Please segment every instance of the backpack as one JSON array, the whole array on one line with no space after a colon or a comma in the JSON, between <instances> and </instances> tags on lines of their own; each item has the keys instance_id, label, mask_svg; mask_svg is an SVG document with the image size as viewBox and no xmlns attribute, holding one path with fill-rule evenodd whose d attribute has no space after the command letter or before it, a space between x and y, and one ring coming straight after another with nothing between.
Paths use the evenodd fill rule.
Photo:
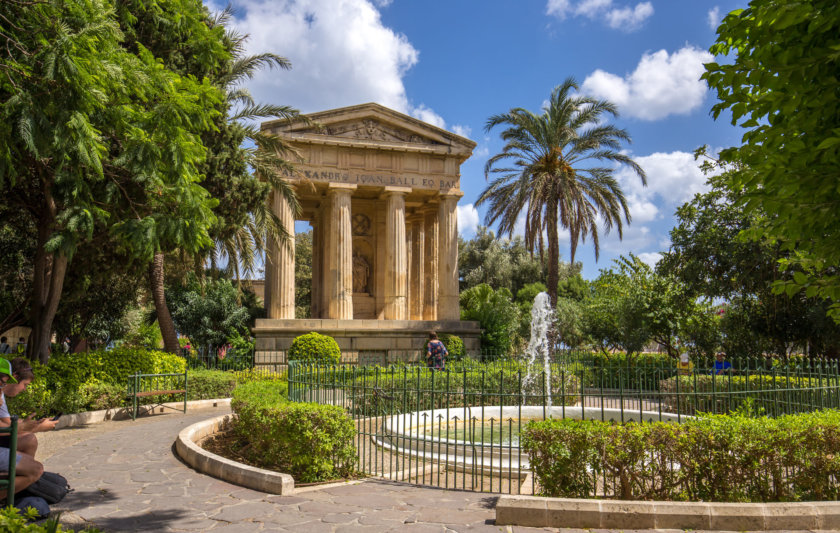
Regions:
<instances>
[{"instance_id":1,"label":"backpack","mask_svg":"<svg viewBox=\"0 0 840 533\"><path fill-rule=\"evenodd\" d=\"M19 493L19 497L33 496L42 498L49 504L54 504L58 503L72 490L69 485L66 478L59 474L45 471L38 480Z\"/></svg>"}]
</instances>

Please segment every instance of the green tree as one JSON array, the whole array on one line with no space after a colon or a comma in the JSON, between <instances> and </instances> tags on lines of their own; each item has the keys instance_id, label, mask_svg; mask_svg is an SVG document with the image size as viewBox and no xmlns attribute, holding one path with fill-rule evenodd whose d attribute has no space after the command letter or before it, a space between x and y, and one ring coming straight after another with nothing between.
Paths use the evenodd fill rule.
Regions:
<instances>
[{"instance_id":1,"label":"green tree","mask_svg":"<svg viewBox=\"0 0 840 533\"><path fill-rule=\"evenodd\" d=\"M467 320L478 321L482 330L480 339L483 352L488 353L493 356L507 355L515 343L519 317L519 313L509 290L505 288L494 291L488 284L481 284L460 293L461 320Z\"/></svg>"},{"instance_id":2,"label":"green tree","mask_svg":"<svg viewBox=\"0 0 840 533\"><path fill-rule=\"evenodd\" d=\"M210 126L221 96L217 89L199 79L180 76L163 67L146 47L125 48L112 3L105 0L53 0L42 2L0 2L0 18L14 23L3 25L0 59L0 99L3 119L0 123L0 193L12 207L28 214L36 229L28 323L34 328L29 343L30 356L47 363L53 323L60 300L68 265L81 243L90 239L97 223L102 223L121 245L137 254L152 254L165 240L178 236L181 242L198 245L208 241L207 229L213 219L210 197L198 183L200 176L197 166L205 155L197 134ZM176 12L167 22L179 21L187 15Z\"/></svg>"},{"instance_id":3,"label":"green tree","mask_svg":"<svg viewBox=\"0 0 840 533\"><path fill-rule=\"evenodd\" d=\"M613 175L615 163L627 165L646 183L645 172L631 158L620 151L621 143L630 141L629 133L605 122L607 115L617 116L616 106L608 102L572 94L579 88L574 79L570 78L554 89L540 116L522 108L515 108L506 113L489 117L485 130L489 131L496 126L504 126L501 136L506 143L502 151L489 159L485 166L485 176L498 175L480 195L476 206L489 202L486 218L489 225L498 221L500 234L512 235L520 215L524 213L526 246L531 250L538 248L543 253L543 234L547 238L548 286L552 307L557 303L560 226L568 230L571 238L571 260L573 264L577 245L589 236L594 246L596 261L599 255L599 222L608 231L614 227L622 235L622 218L629 223L630 215L623 192Z\"/></svg>"},{"instance_id":4,"label":"green tree","mask_svg":"<svg viewBox=\"0 0 840 533\"><path fill-rule=\"evenodd\" d=\"M602 270L598 278L592 282L592 291L584 302L586 331L600 349L605 350L613 348L621 349L631 354L641 351L651 339L665 348L672 357L677 357L680 344L697 353L709 354L718 347L719 341L713 336L717 330L711 323L713 308L708 304L699 301L692 295L687 286L674 276L659 274L633 254L616 260L613 268Z\"/></svg>"},{"instance_id":5,"label":"green tree","mask_svg":"<svg viewBox=\"0 0 840 533\"><path fill-rule=\"evenodd\" d=\"M840 13L834 0L752 0L747 9L734 11L725 17L718 29L718 38L710 51L730 63L707 63L704 77L717 93L719 101L713 108L715 119L725 111L731 112L732 122L746 129L742 145L721 152L725 159L739 161L744 167L728 176L733 188L744 192L738 204L749 214L759 211L770 215L744 233L755 240L778 240L790 256L782 260L782 266L793 270L793 278L776 281L776 289L791 295L803 289L807 297L820 297L830 302L830 314L840 323L840 220L836 215L840 207L840 190L836 185L840 155L840 96L837 91L838 35L840 31Z\"/></svg>"},{"instance_id":6,"label":"green tree","mask_svg":"<svg viewBox=\"0 0 840 533\"><path fill-rule=\"evenodd\" d=\"M178 330L187 336L198 347L224 345L232 336L248 334L248 323L250 319L248 309L239 303L239 291L229 280L221 279L199 281L197 277L191 275L185 285L171 287L167 292L168 304L172 311L172 317Z\"/></svg>"},{"instance_id":7,"label":"green tree","mask_svg":"<svg viewBox=\"0 0 840 533\"><path fill-rule=\"evenodd\" d=\"M491 229L480 225L475 236L469 240L459 239L458 265L459 269L460 287L462 291L485 282L495 289L507 288L515 295L526 283L545 281L545 270L540 260L528 251L523 240L519 235L509 239L498 239Z\"/></svg>"},{"instance_id":8,"label":"green tree","mask_svg":"<svg viewBox=\"0 0 840 533\"><path fill-rule=\"evenodd\" d=\"M792 279L793 274L780 266L792 254L777 241L740 238L768 217L761 209L746 211L741 207L743 192L734 188L731 174L741 170L725 165L724 173L709 179L710 191L696 196L676 210L678 222L671 231L672 246L657 266L659 273L674 276L686 285L691 294L709 299L722 298L729 303L721 324L724 348L732 355L757 355L763 353L775 353L784 357L793 349L808 346L817 353L835 354L840 346L840 327L827 318L828 303L816 297L807 298L805 294L779 294L773 290L775 283Z\"/></svg>"},{"instance_id":9,"label":"green tree","mask_svg":"<svg viewBox=\"0 0 840 533\"><path fill-rule=\"evenodd\" d=\"M295 240L295 314L296 318L309 318L311 314L312 267L312 231L301 233L297 233Z\"/></svg>"}]
</instances>

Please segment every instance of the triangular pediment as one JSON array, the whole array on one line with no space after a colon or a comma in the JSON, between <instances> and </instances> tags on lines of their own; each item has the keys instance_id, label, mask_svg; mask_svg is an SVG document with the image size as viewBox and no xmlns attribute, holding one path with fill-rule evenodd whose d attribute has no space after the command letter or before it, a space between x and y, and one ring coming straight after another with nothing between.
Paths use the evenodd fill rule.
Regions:
<instances>
[{"instance_id":1,"label":"triangular pediment","mask_svg":"<svg viewBox=\"0 0 840 533\"><path fill-rule=\"evenodd\" d=\"M388 144L397 143L408 145L447 146L454 151L470 154L476 146L475 142L412 117L374 103L360 105L314 113L307 115L312 123L297 122L292 124L278 120L262 123L262 130L299 139L303 137L309 138L330 137L336 140L359 141Z\"/></svg>"}]
</instances>

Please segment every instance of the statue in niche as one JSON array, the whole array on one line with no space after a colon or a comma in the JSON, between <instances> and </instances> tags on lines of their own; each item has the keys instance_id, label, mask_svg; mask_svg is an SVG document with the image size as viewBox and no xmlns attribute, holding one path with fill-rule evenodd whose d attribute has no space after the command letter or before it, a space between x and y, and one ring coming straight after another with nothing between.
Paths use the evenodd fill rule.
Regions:
<instances>
[{"instance_id":1,"label":"statue in niche","mask_svg":"<svg viewBox=\"0 0 840 533\"><path fill-rule=\"evenodd\" d=\"M353 292L358 293L368 293L368 283L370 272L370 265L366 257L357 253L353 257Z\"/></svg>"}]
</instances>

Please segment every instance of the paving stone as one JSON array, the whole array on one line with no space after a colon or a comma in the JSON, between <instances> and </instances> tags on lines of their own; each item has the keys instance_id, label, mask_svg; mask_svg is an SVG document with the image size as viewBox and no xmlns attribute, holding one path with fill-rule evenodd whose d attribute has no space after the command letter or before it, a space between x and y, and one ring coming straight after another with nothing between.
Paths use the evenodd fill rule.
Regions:
<instances>
[{"instance_id":1,"label":"paving stone","mask_svg":"<svg viewBox=\"0 0 840 533\"><path fill-rule=\"evenodd\" d=\"M317 520L311 521L281 528L277 531L287 531L297 533L333 533L337 526L334 524L327 524Z\"/></svg>"},{"instance_id":2,"label":"paving stone","mask_svg":"<svg viewBox=\"0 0 840 533\"><path fill-rule=\"evenodd\" d=\"M190 517L183 519L174 521L168 525L168 529L172 531L206 531L219 524L218 522L204 517Z\"/></svg>"},{"instance_id":3,"label":"paving stone","mask_svg":"<svg viewBox=\"0 0 840 533\"><path fill-rule=\"evenodd\" d=\"M296 510L284 509L284 510L276 512L270 515L259 518L258 520L266 524L285 526L285 525L298 524L304 522L311 521L313 517L311 515L302 513Z\"/></svg>"},{"instance_id":4,"label":"paving stone","mask_svg":"<svg viewBox=\"0 0 840 533\"><path fill-rule=\"evenodd\" d=\"M414 519L416 522L416 517L412 515L409 515L404 511L393 509L386 510L365 512L359 519L359 524L372 525L391 525L395 522L403 523L408 519Z\"/></svg>"},{"instance_id":5,"label":"paving stone","mask_svg":"<svg viewBox=\"0 0 840 533\"><path fill-rule=\"evenodd\" d=\"M425 507L417 510L417 516L418 522L438 523L443 524L456 523L469 524L491 519L495 519L495 513L492 511L466 511L446 509L438 509Z\"/></svg>"},{"instance_id":6,"label":"paving stone","mask_svg":"<svg viewBox=\"0 0 840 533\"><path fill-rule=\"evenodd\" d=\"M303 512L321 515L332 513L345 513L360 512L365 509L362 507L351 505L345 505L341 503L337 503L316 501L299 504L299 509Z\"/></svg>"},{"instance_id":7,"label":"paving stone","mask_svg":"<svg viewBox=\"0 0 840 533\"><path fill-rule=\"evenodd\" d=\"M302 497L296 496L271 495L267 496L263 493L263 501L269 502L278 505L296 505L310 500Z\"/></svg>"},{"instance_id":8,"label":"paving stone","mask_svg":"<svg viewBox=\"0 0 840 533\"><path fill-rule=\"evenodd\" d=\"M237 522L239 523L219 524L210 530L215 533L250 533L261 530L261 524L257 523L243 522Z\"/></svg>"},{"instance_id":9,"label":"paving stone","mask_svg":"<svg viewBox=\"0 0 840 533\"><path fill-rule=\"evenodd\" d=\"M215 520L220 520L228 522L236 522L246 520L252 520L269 516L275 512L274 506L265 502L248 502L235 505L223 507L218 513L208 515Z\"/></svg>"}]
</instances>

